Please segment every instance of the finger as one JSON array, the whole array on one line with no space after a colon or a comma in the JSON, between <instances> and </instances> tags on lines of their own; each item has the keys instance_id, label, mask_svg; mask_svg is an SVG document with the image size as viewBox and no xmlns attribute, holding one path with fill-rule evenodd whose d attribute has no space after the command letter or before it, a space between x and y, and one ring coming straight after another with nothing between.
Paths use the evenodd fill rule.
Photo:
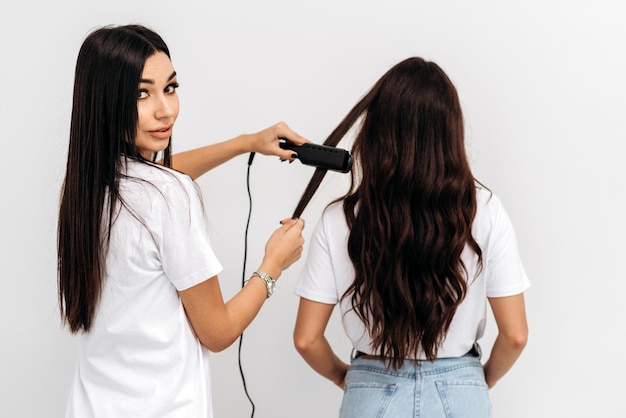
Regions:
<instances>
[{"instance_id":1,"label":"finger","mask_svg":"<svg viewBox=\"0 0 626 418\"><path fill-rule=\"evenodd\" d=\"M285 137L290 140L295 144L298 145L302 145L305 143L311 142L311 141L302 136L297 133L292 131L292 133Z\"/></svg>"},{"instance_id":2,"label":"finger","mask_svg":"<svg viewBox=\"0 0 626 418\"><path fill-rule=\"evenodd\" d=\"M278 134L278 138L279 137L285 138L297 145L301 145L310 141L296 132L292 129L284 122L280 122L276 124Z\"/></svg>"},{"instance_id":3,"label":"finger","mask_svg":"<svg viewBox=\"0 0 626 418\"><path fill-rule=\"evenodd\" d=\"M285 224L289 223L298 224L302 226L303 229L305 225L305 221L304 218L299 217L293 218L294 217L290 218L284 219L280 221L281 224Z\"/></svg>"},{"instance_id":4,"label":"finger","mask_svg":"<svg viewBox=\"0 0 626 418\"><path fill-rule=\"evenodd\" d=\"M296 233L301 235L305 225L305 221L301 218L296 218L298 219L291 219L287 221L283 221L283 228L287 227L285 232L291 231L292 229L297 232Z\"/></svg>"},{"instance_id":5,"label":"finger","mask_svg":"<svg viewBox=\"0 0 626 418\"><path fill-rule=\"evenodd\" d=\"M284 161L288 160L289 162L293 162L296 157L297 159L298 155L298 154L291 150L285 150L281 148L278 145L278 149L276 149L276 153L282 161Z\"/></svg>"},{"instance_id":6,"label":"finger","mask_svg":"<svg viewBox=\"0 0 626 418\"><path fill-rule=\"evenodd\" d=\"M274 140L269 144L269 148L267 152L269 154L273 154L279 157L280 161L287 161L291 162L299 156L294 150L288 149L283 149L280 145L280 139L286 139L291 142L289 139L283 136L280 136Z\"/></svg>"},{"instance_id":7,"label":"finger","mask_svg":"<svg viewBox=\"0 0 626 418\"><path fill-rule=\"evenodd\" d=\"M294 221L293 225L291 225L290 229L293 228L298 228L300 232L301 233L305 226L305 222L304 219L300 218L299 218L292 220Z\"/></svg>"}]
</instances>

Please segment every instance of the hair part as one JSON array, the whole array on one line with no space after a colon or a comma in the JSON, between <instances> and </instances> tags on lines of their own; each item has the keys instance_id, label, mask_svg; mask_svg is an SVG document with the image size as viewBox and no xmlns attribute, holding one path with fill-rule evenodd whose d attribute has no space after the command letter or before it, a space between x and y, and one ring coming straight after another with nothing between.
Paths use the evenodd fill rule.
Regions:
<instances>
[{"instance_id":1,"label":"hair part","mask_svg":"<svg viewBox=\"0 0 626 418\"><path fill-rule=\"evenodd\" d=\"M335 146L359 119L363 119L353 145L354 164L360 171L358 183L353 172L350 190L341 198L350 232L348 240L348 252L355 269L355 279L343 296L350 298L354 310L369 330L373 340L373 347L395 367L401 366L405 358L417 358L421 351L429 361L434 359L457 309L467 292L468 276L460 256L467 245L474 252L482 266L482 251L471 234L472 224L476 211L476 183L468 163L464 142L463 117L456 89L448 77L438 65L413 56L399 63L389 70L353 108L326 140L325 145ZM301 214L324 178L325 171L317 168L296 209L296 215Z\"/></svg>"},{"instance_id":2,"label":"hair part","mask_svg":"<svg viewBox=\"0 0 626 418\"><path fill-rule=\"evenodd\" d=\"M147 58L160 51L170 57L169 49L161 37L153 31L141 25L102 26L91 32L85 39L80 49L76 64L67 166L61 194L58 227L58 294L61 317L72 333L90 330L102 290L106 255L111 227L119 204L125 205L118 191L119 180L123 175L123 163L129 158L145 162L135 144L138 116L137 103L139 82ZM171 140L163 155L163 164L168 167L171 162Z\"/></svg>"}]
</instances>

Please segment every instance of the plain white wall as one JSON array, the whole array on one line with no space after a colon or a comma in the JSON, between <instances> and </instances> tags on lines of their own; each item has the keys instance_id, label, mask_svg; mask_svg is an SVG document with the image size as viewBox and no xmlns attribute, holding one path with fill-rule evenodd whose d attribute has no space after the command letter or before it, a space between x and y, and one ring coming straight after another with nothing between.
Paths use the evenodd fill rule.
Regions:
<instances>
[{"instance_id":1,"label":"plain white wall","mask_svg":"<svg viewBox=\"0 0 626 418\"><path fill-rule=\"evenodd\" d=\"M61 328L56 305L55 237L58 196L65 165L75 58L84 36L94 27L106 24L144 23L160 32L170 47L180 80L181 114L175 132L175 149L180 151L261 129L282 119L310 140L321 143L354 103L392 64L415 54L438 62L456 83L465 110L468 146L476 176L502 199L516 227L521 253L533 286L526 295L531 337L527 348L513 370L491 391L496 418L626 417L623 399L625 293L624 252L626 202L624 156L626 96L626 29L619 1L472 1L366 0L174 2L159 0L93 2L89 1L16 1L2 11L0 128L3 140L0 274L3 282L0 309L0 417L61 417L72 375L76 347L74 339ZM336 417L342 392L310 370L294 350L290 339L298 300L291 292L301 266L301 260L282 276L279 289L244 335L242 362L257 418ZM242 273L244 233L248 206L245 181L247 156L241 156L201 178L216 250L226 269L220 278L226 298L237 292ZM257 155L251 170L253 209L249 241L248 272L259 264L264 242L281 218L289 216L313 170L308 167ZM212 357L214 405L217 417L249 417L251 409L241 386L236 345ZM304 215L310 233L324 203L344 190L346 177L333 173ZM336 317L328 336L346 360L350 349ZM487 351L496 327L491 320L483 344Z\"/></svg>"}]
</instances>

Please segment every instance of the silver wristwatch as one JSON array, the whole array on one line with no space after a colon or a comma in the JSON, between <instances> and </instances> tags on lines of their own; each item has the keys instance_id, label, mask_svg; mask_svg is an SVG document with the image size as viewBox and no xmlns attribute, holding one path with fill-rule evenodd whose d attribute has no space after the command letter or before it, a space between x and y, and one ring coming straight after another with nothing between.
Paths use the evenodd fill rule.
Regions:
<instances>
[{"instance_id":1,"label":"silver wristwatch","mask_svg":"<svg viewBox=\"0 0 626 418\"><path fill-rule=\"evenodd\" d=\"M270 276L266 273L262 272L257 272L255 271L252 275L252 277L256 276L260 278L265 282L267 289L267 298L269 298L274 292L276 281Z\"/></svg>"}]
</instances>

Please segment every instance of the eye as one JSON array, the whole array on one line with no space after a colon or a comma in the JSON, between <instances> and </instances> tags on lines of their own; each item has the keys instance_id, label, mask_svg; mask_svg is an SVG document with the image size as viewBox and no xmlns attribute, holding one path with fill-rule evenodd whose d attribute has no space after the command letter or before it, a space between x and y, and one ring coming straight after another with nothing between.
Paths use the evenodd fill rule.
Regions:
<instances>
[{"instance_id":1,"label":"eye","mask_svg":"<svg viewBox=\"0 0 626 418\"><path fill-rule=\"evenodd\" d=\"M148 97L148 91L145 89L140 89L138 92L138 99L144 99Z\"/></svg>"},{"instance_id":2,"label":"eye","mask_svg":"<svg viewBox=\"0 0 626 418\"><path fill-rule=\"evenodd\" d=\"M165 92L168 93L174 93L179 86L180 85L176 82L170 84L165 88Z\"/></svg>"}]
</instances>

